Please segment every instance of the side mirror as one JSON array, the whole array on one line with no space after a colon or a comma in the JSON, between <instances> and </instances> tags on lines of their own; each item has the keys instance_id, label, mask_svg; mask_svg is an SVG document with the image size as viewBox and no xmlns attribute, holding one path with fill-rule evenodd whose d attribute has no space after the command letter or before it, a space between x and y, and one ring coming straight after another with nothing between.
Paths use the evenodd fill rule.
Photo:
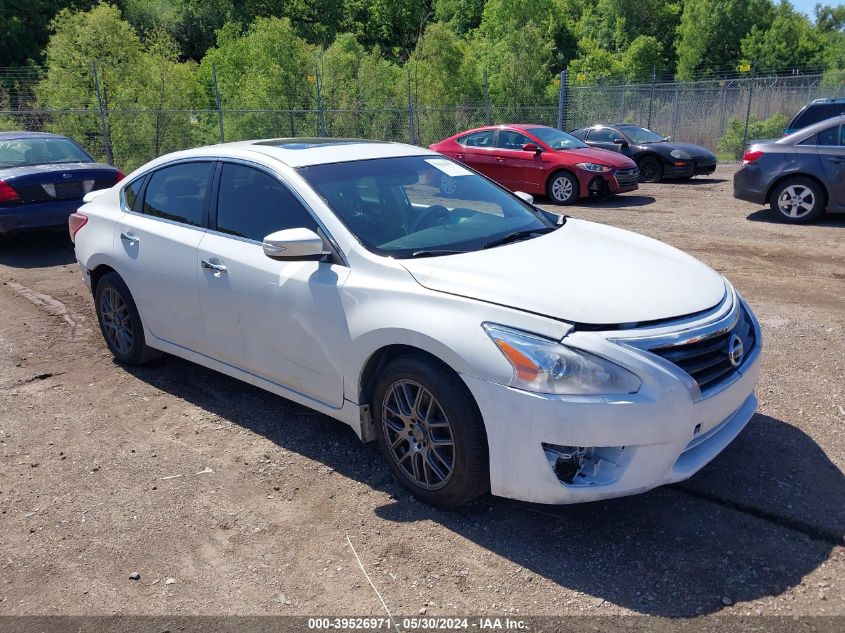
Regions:
<instances>
[{"instance_id":1,"label":"side mirror","mask_svg":"<svg viewBox=\"0 0 845 633\"><path fill-rule=\"evenodd\" d=\"M667 136L663 138L663 140L669 142L673 140L673 137L671 136Z\"/></svg>"},{"instance_id":2,"label":"side mirror","mask_svg":"<svg viewBox=\"0 0 845 633\"><path fill-rule=\"evenodd\" d=\"M613 138L613 143L620 146L620 148L624 149L629 147L629 143L625 140L621 138L615 138L614 140Z\"/></svg>"},{"instance_id":3,"label":"side mirror","mask_svg":"<svg viewBox=\"0 0 845 633\"><path fill-rule=\"evenodd\" d=\"M306 228L295 228L278 231L267 235L263 240L263 249L266 256L272 259L281 260L300 260L315 259L321 257L327 253L322 238L313 231Z\"/></svg>"},{"instance_id":4,"label":"side mirror","mask_svg":"<svg viewBox=\"0 0 845 633\"><path fill-rule=\"evenodd\" d=\"M537 144L533 143L527 143L522 146L522 151L533 152L536 154L540 154L543 150Z\"/></svg>"},{"instance_id":5,"label":"side mirror","mask_svg":"<svg viewBox=\"0 0 845 633\"><path fill-rule=\"evenodd\" d=\"M514 194L516 196L527 203L533 205L534 201L533 196L527 193L520 191L515 191Z\"/></svg>"}]
</instances>

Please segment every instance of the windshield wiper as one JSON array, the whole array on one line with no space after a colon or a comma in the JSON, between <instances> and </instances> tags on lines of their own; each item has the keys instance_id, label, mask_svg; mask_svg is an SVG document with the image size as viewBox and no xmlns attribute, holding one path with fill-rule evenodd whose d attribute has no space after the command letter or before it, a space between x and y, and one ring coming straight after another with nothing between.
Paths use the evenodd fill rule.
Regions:
<instances>
[{"instance_id":1,"label":"windshield wiper","mask_svg":"<svg viewBox=\"0 0 845 633\"><path fill-rule=\"evenodd\" d=\"M536 235L544 234L556 230L560 226L555 226L553 227L547 227L523 230L510 233L500 238L493 240L482 245L482 249L486 249L505 244L510 243Z\"/></svg>"},{"instance_id":2,"label":"windshield wiper","mask_svg":"<svg viewBox=\"0 0 845 633\"><path fill-rule=\"evenodd\" d=\"M410 257L414 258L429 257L449 255L460 254L468 252L464 250L435 249L422 249L412 253Z\"/></svg>"}]
</instances>

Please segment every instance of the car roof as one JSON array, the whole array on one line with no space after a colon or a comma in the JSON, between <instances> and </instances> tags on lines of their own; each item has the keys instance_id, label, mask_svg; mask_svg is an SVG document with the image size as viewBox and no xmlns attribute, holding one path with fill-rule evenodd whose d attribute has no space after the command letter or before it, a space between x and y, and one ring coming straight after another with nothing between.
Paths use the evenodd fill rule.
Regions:
<instances>
[{"instance_id":1,"label":"car roof","mask_svg":"<svg viewBox=\"0 0 845 633\"><path fill-rule=\"evenodd\" d=\"M807 106L815 105L819 104L840 103L845 103L845 97L838 97L834 98L822 98L816 99L810 102Z\"/></svg>"},{"instance_id":2,"label":"car roof","mask_svg":"<svg viewBox=\"0 0 845 633\"><path fill-rule=\"evenodd\" d=\"M42 132L18 131L11 131L7 132L0 132L0 140L8 140L28 138L68 138L64 136L50 133Z\"/></svg>"},{"instance_id":3,"label":"car roof","mask_svg":"<svg viewBox=\"0 0 845 633\"><path fill-rule=\"evenodd\" d=\"M845 115L839 115L834 117L828 118L801 129L777 140L776 143L788 144L792 144L832 126L845 124Z\"/></svg>"},{"instance_id":4,"label":"car roof","mask_svg":"<svg viewBox=\"0 0 845 633\"><path fill-rule=\"evenodd\" d=\"M360 139L328 138L275 138L234 142L201 147L173 153L157 159L156 163L167 162L174 159L208 157L228 157L241 158L246 154L258 154L272 158L294 168L307 166L383 158L410 156L440 156L436 152L416 146L398 143Z\"/></svg>"}]
</instances>

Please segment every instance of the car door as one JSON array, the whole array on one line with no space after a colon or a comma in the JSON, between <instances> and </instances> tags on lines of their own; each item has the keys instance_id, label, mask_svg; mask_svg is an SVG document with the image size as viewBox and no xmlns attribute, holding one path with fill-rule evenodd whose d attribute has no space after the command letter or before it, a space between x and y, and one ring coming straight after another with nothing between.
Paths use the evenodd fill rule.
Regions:
<instances>
[{"instance_id":1,"label":"car door","mask_svg":"<svg viewBox=\"0 0 845 633\"><path fill-rule=\"evenodd\" d=\"M542 175L544 164L542 154L534 151L526 151L522 149L524 145L529 143L540 145L535 141L524 134L515 130L501 129L498 133L497 139L496 172L495 180L512 190L535 190L538 186L542 189L542 185L537 184L545 181Z\"/></svg>"},{"instance_id":2,"label":"car door","mask_svg":"<svg viewBox=\"0 0 845 633\"><path fill-rule=\"evenodd\" d=\"M497 164L497 149L495 145L495 130L481 130L457 139L458 144L462 146L462 150L454 157L477 171L491 178L495 178Z\"/></svg>"},{"instance_id":3,"label":"car door","mask_svg":"<svg viewBox=\"0 0 845 633\"><path fill-rule=\"evenodd\" d=\"M141 190L132 190L140 181L133 181L124 191L124 205L130 195L132 200L115 225L114 246L116 268L128 286L147 329L157 338L195 351L202 351L203 335L195 326L201 317L197 284L198 270L196 264L197 248L205 232L208 198L214 161L186 161L162 167L144 178Z\"/></svg>"},{"instance_id":4,"label":"car door","mask_svg":"<svg viewBox=\"0 0 845 633\"><path fill-rule=\"evenodd\" d=\"M834 196L838 205L845 205L845 125L830 128L818 134L818 145L817 149L819 158L827 180L828 185Z\"/></svg>"},{"instance_id":5,"label":"car door","mask_svg":"<svg viewBox=\"0 0 845 633\"><path fill-rule=\"evenodd\" d=\"M350 341L340 294L349 272L347 267L327 261L279 261L265 256L262 245L263 237L278 230L303 227L320 232L318 223L289 186L264 167L239 162L221 162L217 182L210 229L200 244L195 265L200 272L199 289L202 312L202 328L211 357L333 406L340 407L344 398L340 357Z\"/></svg>"},{"instance_id":6,"label":"car door","mask_svg":"<svg viewBox=\"0 0 845 633\"><path fill-rule=\"evenodd\" d=\"M606 127L594 128L589 131L586 142L590 146L619 153L622 150L621 145L615 142L616 139L624 139L623 135L615 129Z\"/></svg>"}]
</instances>

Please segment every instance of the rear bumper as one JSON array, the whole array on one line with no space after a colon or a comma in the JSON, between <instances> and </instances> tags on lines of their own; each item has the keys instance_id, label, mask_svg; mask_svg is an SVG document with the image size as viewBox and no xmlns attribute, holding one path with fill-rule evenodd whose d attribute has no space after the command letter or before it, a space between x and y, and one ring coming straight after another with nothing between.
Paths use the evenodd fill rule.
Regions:
<instances>
[{"instance_id":1,"label":"rear bumper","mask_svg":"<svg viewBox=\"0 0 845 633\"><path fill-rule=\"evenodd\" d=\"M68 216L76 211L84 202L80 199L25 204L11 207L0 207L0 233L33 229L67 226Z\"/></svg>"},{"instance_id":2,"label":"rear bumper","mask_svg":"<svg viewBox=\"0 0 845 633\"><path fill-rule=\"evenodd\" d=\"M766 204L767 200L768 186L768 180L763 178L763 171L756 165L752 163L741 168L734 174L733 183L733 194L736 199L758 204Z\"/></svg>"}]
</instances>

